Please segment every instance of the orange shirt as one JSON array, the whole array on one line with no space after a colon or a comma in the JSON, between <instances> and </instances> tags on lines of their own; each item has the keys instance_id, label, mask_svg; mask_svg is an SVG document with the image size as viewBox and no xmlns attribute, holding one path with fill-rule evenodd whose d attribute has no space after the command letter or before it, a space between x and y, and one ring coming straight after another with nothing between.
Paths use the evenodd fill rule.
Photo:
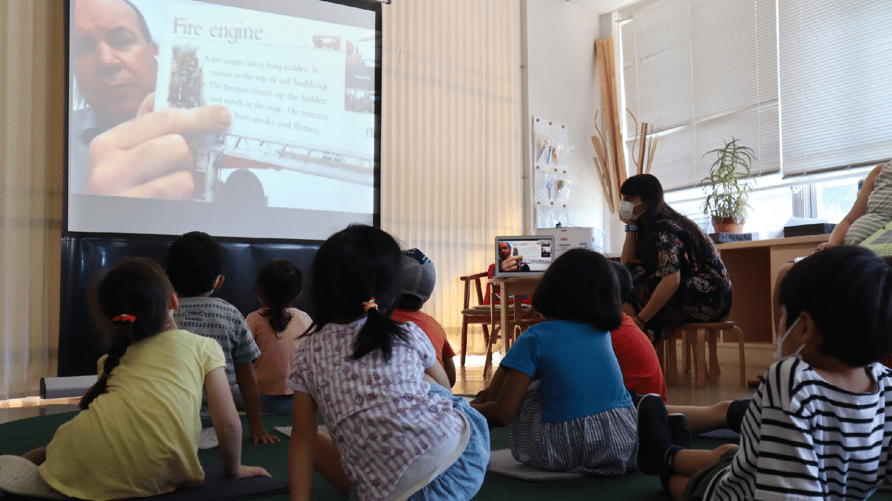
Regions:
<instances>
[{"instance_id":1,"label":"orange shirt","mask_svg":"<svg viewBox=\"0 0 892 501\"><path fill-rule=\"evenodd\" d=\"M410 321L417 325L430 339L436 353L437 359L442 367L444 358L453 358L455 354L450 344L448 343L446 334L443 328L434 318L427 314L420 311L412 312L395 308L391 316L392 319L398 322L403 322Z\"/></svg>"}]
</instances>

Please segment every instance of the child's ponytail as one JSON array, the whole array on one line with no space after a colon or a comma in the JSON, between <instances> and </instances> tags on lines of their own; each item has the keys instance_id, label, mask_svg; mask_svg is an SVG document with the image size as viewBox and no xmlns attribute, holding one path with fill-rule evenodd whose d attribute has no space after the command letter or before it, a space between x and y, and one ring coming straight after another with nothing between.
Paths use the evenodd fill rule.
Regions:
<instances>
[{"instance_id":1,"label":"child's ponytail","mask_svg":"<svg viewBox=\"0 0 892 501\"><path fill-rule=\"evenodd\" d=\"M354 345L352 359L358 359L379 349L385 360L389 360L395 339L406 341L409 337L402 325L390 319L389 314L401 293L401 253L398 245L392 236L377 228L363 225L352 225L331 236L318 250L312 266L312 295L317 307L314 322L306 336L317 332L332 321L345 322L366 317L366 322L360 330Z\"/></svg>"},{"instance_id":2,"label":"child's ponytail","mask_svg":"<svg viewBox=\"0 0 892 501\"><path fill-rule=\"evenodd\" d=\"M131 344L160 333L164 327L169 315L170 302L173 289L164 272L154 261L144 258L137 258L124 261L113 269L100 281L95 289L95 303L98 307L100 316L107 320L101 325L111 332L109 351L98 380L82 397L78 406L82 409L87 409L96 398L107 390L108 380Z\"/></svg>"},{"instance_id":3,"label":"child's ponytail","mask_svg":"<svg viewBox=\"0 0 892 501\"><path fill-rule=\"evenodd\" d=\"M288 309L296 298L301 293L303 276L299 269L292 263L285 259L278 259L267 262L261 269L255 283L256 292L263 297L265 309L261 311L260 315L266 317L278 338L280 332L284 331L292 320L292 316Z\"/></svg>"},{"instance_id":4,"label":"child's ponytail","mask_svg":"<svg viewBox=\"0 0 892 501\"><path fill-rule=\"evenodd\" d=\"M367 313L367 321L360 330L353 348L352 359L357 360L376 350L380 350L385 361L389 361L392 354L393 343L394 339L408 340L408 336L402 325L381 313L376 305L367 307L368 303L375 303L374 297L368 302L363 303Z\"/></svg>"},{"instance_id":5,"label":"child's ponytail","mask_svg":"<svg viewBox=\"0 0 892 501\"><path fill-rule=\"evenodd\" d=\"M100 375L96 383L84 394L79 403L79 407L83 410L87 409L94 399L101 394L105 393L109 377L112 371L119 363L133 339L133 322L129 321L115 320L115 334L113 338L112 345L103 364L103 371Z\"/></svg>"}]
</instances>

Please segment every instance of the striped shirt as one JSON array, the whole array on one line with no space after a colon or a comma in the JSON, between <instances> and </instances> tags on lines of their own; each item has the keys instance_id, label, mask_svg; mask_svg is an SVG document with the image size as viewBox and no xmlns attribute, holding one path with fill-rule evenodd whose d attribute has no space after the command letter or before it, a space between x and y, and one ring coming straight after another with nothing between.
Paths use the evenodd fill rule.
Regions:
<instances>
[{"instance_id":1,"label":"striped shirt","mask_svg":"<svg viewBox=\"0 0 892 501\"><path fill-rule=\"evenodd\" d=\"M869 195L865 214L858 218L848 229L843 242L848 245L855 245L859 244L879 230L892 220L892 162L884 164L875 182L874 187Z\"/></svg>"},{"instance_id":2,"label":"striped shirt","mask_svg":"<svg viewBox=\"0 0 892 501\"><path fill-rule=\"evenodd\" d=\"M703 499L718 500L755 499L764 500L859 500L867 498L882 482L890 480L889 449L892 432L892 372L876 362L864 368L876 383L875 392L855 394L835 387L827 382L806 363L797 358L788 358L770 368L743 421L740 448L730 466L713 478Z\"/></svg>"},{"instance_id":3,"label":"striped shirt","mask_svg":"<svg viewBox=\"0 0 892 501\"><path fill-rule=\"evenodd\" d=\"M409 341L394 340L390 361L385 362L379 349L355 361L352 357L353 347L366 318L349 324L326 324L320 331L305 337L296 350L292 373L286 384L294 391L309 394L317 404L339 452L347 477L356 485L360 499L371 501L384 500L393 491L399 477L413 461L434 446L462 431L464 421L449 401L436 393L429 393L430 385L423 380L425 370L437 362L432 344L425 334L412 322L403 323Z\"/></svg>"},{"instance_id":4,"label":"striped shirt","mask_svg":"<svg viewBox=\"0 0 892 501\"><path fill-rule=\"evenodd\" d=\"M218 298L197 296L195 297L179 298L179 309L174 311L174 318L179 328L215 340L223 350L226 366L225 370L230 387L235 388L237 384L235 365L253 362L260 354L246 320L239 310L225 300Z\"/></svg>"}]
</instances>

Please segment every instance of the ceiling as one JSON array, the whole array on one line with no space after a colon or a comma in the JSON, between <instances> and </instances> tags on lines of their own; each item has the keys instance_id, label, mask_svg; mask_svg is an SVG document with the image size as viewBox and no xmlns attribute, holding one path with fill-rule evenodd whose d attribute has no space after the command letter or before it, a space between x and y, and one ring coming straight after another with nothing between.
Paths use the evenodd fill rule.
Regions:
<instances>
[{"instance_id":1,"label":"ceiling","mask_svg":"<svg viewBox=\"0 0 892 501\"><path fill-rule=\"evenodd\" d=\"M632 3L635 0L564 0L599 14L605 14L613 11L625 5Z\"/></svg>"}]
</instances>

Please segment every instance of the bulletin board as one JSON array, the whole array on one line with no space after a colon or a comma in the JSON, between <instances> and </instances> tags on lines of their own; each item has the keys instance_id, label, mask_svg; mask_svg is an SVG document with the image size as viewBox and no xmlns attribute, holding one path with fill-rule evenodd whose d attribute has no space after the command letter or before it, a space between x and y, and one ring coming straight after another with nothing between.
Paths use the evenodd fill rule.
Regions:
<instances>
[{"instance_id":1,"label":"bulletin board","mask_svg":"<svg viewBox=\"0 0 892 501\"><path fill-rule=\"evenodd\" d=\"M559 122L538 117L533 117L533 143L534 149L533 190L534 215L537 228L555 228L569 225L569 213L567 206L570 195L570 189L574 180L569 164L569 153L572 148L569 143L567 126Z\"/></svg>"}]
</instances>

